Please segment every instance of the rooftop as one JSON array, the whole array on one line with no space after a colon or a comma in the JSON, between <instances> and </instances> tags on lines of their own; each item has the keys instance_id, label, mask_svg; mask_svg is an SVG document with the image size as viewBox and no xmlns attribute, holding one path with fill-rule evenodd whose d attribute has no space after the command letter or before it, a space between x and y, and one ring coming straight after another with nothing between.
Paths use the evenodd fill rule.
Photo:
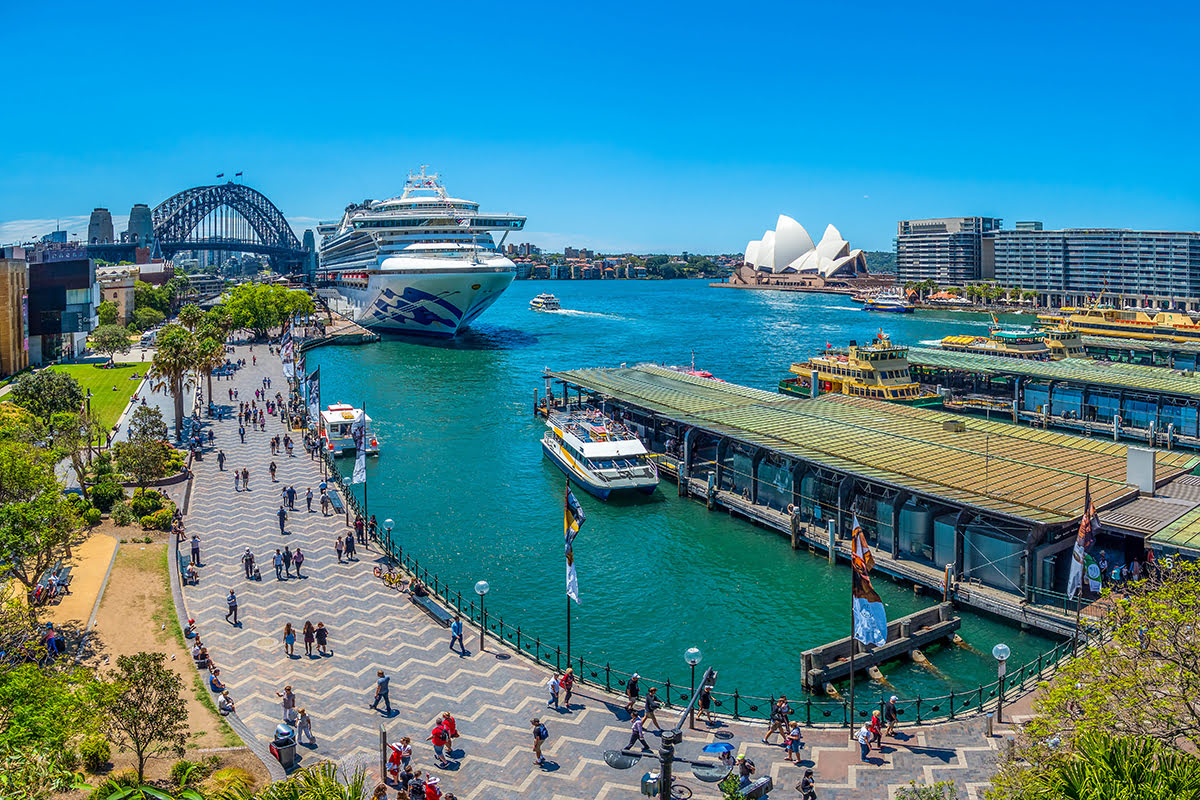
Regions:
<instances>
[{"instance_id":1,"label":"rooftop","mask_svg":"<svg viewBox=\"0 0 1200 800\"><path fill-rule=\"evenodd\" d=\"M1098 508L1107 508L1137 497L1136 488L1126 484L1126 446L1120 444L852 396L826 395L816 399L790 399L780 394L692 376L650 364L635 367L549 371L553 378L680 421L694 427L888 485L1027 522L1051 525L1068 523L1081 517L1086 479ZM1159 450L1157 473L1160 484L1200 466L1200 456ZM965 431L946 430L945 422L963 423Z\"/></svg>"},{"instance_id":2,"label":"rooftop","mask_svg":"<svg viewBox=\"0 0 1200 800\"><path fill-rule=\"evenodd\" d=\"M1120 350L1145 352L1149 351L1200 353L1200 342L1177 342L1158 340L1141 340L1118 337L1109 337L1085 335L1081 337L1085 346L1106 347Z\"/></svg>"}]
</instances>

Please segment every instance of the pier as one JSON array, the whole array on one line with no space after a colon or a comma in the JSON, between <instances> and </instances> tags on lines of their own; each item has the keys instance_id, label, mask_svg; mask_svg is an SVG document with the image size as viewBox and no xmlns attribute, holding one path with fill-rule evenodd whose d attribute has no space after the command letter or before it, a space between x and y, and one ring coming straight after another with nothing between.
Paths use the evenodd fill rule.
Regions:
<instances>
[{"instance_id":1,"label":"pier","mask_svg":"<svg viewBox=\"0 0 1200 800\"><path fill-rule=\"evenodd\" d=\"M848 678L851 670L850 662L851 648L854 647L854 672L864 672L888 660L912 655L914 651L952 635L961 626L961 619L953 614L953 606L947 602L888 622L887 640L883 645L869 649L849 636L802 653L802 686L809 691L819 691L825 683Z\"/></svg>"},{"instance_id":2,"label":"pier","mask_svg":"<svg viewBox=\"0 0 1200 800\"><path fill-rule=\"evenodd\" d=\"M1200 457L1192 453L1157 451L1149 460L1152 474L1143 474L1146 451L1138 451L1140 462L1121 444L858 397L833 394L806 400L692 376L661 367L644 366L546 372L552 405L596 407L630 426L657 456L661 476L678 482L679 494L780 532L796 547L836 559L849 559L851 524L856 517L876 553L876 571L955 603L1061 636L1074 631L1076 600L1064 597L1072 543L1083 509L1085 481L1089 475L1091 496L1100 511L1119 507L1139 497L1137 481L1157 488L1200 466Z\"/></svg>"},{"instance_id":3,"label":"pier","mask_svg":"<svg viewBox=\"0 0 1200 800\"><path fill-rule=\"evenodd\" d=\"M327 345L348 346L379 342L380 336L326 306L324 309L329 322L320 325L313 323L296 328L300 352ZM316 297L317 302L321 303L321 297Z\"/></svg>"}]
</instances>

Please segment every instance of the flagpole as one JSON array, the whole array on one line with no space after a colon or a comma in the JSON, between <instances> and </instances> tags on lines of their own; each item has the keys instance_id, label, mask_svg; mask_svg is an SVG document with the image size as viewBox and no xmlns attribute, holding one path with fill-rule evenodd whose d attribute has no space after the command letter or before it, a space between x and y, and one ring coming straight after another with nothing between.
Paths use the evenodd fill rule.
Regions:
<instances>
[{"instance_id":1,"label":"flagpole","mask_svg":"<svg viewBox=\"0 0 1200 800\"><path fill-rule=\"evenodd\" d=\"M567 666L570 667L571 661L571 599L568 593L566 597L566 646ZM564 526L566 525L565 516L569 509L569 504L568 500L570 492L569 487L569 478L565 481L564 504Z\"/></svg>"},{"instance_id":2,"label":"flagpole","mask_svg":"<svg viewBox=\"0 0 1200 800\"><path fill-rule=\"evenodd\" d=\"M852 573L851 571L850 612L850 654L849 658L850 672L849 701L849 721L850 735L853 740L855 733L855 726L854 713L855 703L854 688L855 668L854 664L856 645L855 630L854 597L853 589L854 585L855 568L852 555L851 562Z\"/></svg>"},{"instance_id":3,"label":"flagpole","mask_svg":"<svg viewBox=\"0 0 1200 800\"><path fill-rule=\"evenodd\" d=\"M364 479L363 484L364 488L363 509L364 536L369 519L368 490L368 481L366 475L365 465L366 459L364 454ZM363 405L363 440L362 445L365 451L368 444L367 436L368 434L366 404L364 398Z\"/></svg>"}]
</instances>

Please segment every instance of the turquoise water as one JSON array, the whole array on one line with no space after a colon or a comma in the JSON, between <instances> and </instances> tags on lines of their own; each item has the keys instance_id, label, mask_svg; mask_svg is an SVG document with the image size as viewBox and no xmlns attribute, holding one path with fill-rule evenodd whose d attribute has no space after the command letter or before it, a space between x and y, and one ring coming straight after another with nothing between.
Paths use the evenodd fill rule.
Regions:
<instances>
[{"instance_id":1,"label":"turquoise water","mask_svg":"<svg viewBox=\"0 0 1200 800\"><path fill-rule=\"evenodd\" d=\"M986 332L986 316L957 312L884 315L867 313L841 296L715 289L700 281L518 281L466 334L451 342L386 341L365 347L323 348L308 353L308 369L321 365L323 402L367 403L384 453L368 463L369 513L396 520L395 538L430 571L468 597L480 578L491 583L486 608L529 636L564 645L563 473L542 457L539 441L545 426L531 414L533 391L544 386L541 370L654 362L694 364L730 381L773 390L791 362L825 346L871 339L881 327L898 342L914 343L961 331ZM849 569L803 551L792 551L783 536L677 497L674 484L664 483L650 500L603 503L577 491L588 518L574 546L582 604L572 610L572 654L623 671L687 684L683 650L695 645L720 673L718 690L763 696L800 693L800 652L848 633ZM939 673L898 660L883 669L901 697L957 691L996 679L991 647L1002 640L1012 648L1014 667L1051 648L1055 641L964 612L961 634L972 649L940 645L927 651ZM933 603L878 576L875 582L892 618ZM527 302L541 291L558 295L563 312L531 312Z\"/></svg>"}]
</instances>

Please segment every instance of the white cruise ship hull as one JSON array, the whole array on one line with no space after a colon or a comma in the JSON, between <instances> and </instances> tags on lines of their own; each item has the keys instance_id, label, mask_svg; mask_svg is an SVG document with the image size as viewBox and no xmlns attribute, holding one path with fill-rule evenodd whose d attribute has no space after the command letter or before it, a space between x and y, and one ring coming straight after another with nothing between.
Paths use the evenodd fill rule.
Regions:
<instances>
[{"instance_id":1,"label":"white cruise ship hull","mask_svg":"<svg viewBox=\"0 0 1200 800\"><path fill-rule=\"evenodd\" d=\"M346 271L337 275L333 283L355 322L373 331L450 339L496 301L515 279L515 268L509 260L501 257L463 264L459 259L409 258L386 258L378 269Z\"/></svg>"}]
</instances>

